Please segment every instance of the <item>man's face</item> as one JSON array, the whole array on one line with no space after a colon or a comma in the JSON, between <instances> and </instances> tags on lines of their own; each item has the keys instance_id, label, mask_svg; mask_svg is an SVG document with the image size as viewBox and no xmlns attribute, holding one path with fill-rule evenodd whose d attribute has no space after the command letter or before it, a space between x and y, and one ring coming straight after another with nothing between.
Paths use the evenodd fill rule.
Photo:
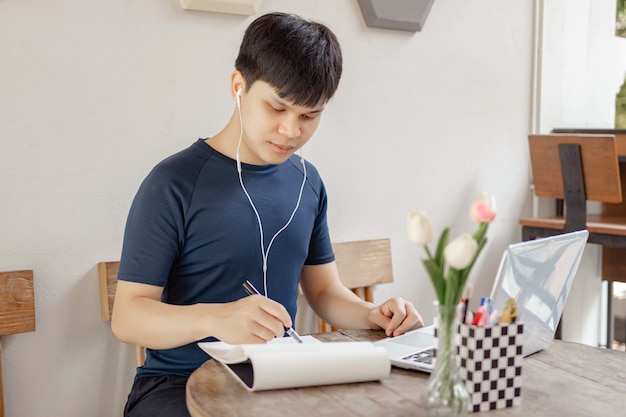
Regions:
<instances>
[{"instance_id":1,"label":"man's face","mask_svg":"<svg viewBox=\"0 0 626 417\"><path fill-rule=\"evenodd\" d=\"M298 106L291 102L280 98L274 88L268 83L257 80L247 92L242 92L241 99L241 112L243 119L243 138L240 150L241 161L255 165L278 164L285 162L290 156L307 143L318 127L323 109L323 104L313 107Z\"/></svg>"}]
</instances>

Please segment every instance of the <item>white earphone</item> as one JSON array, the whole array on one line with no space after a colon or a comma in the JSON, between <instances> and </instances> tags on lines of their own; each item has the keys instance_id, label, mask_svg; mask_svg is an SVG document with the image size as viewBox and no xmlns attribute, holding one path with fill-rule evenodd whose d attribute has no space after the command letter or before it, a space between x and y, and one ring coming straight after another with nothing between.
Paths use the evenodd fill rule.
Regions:
<instances>
[{"instance_id":1,"label":"white earphone","mask_svg":"<svg viewBox=\"0 0 626 417\"><path fill-rule=\"evenodd\" d=\"M264 235L262 223L259 213L243 182L241 162L239 152L243 136L243 118L241 108L241 100L242 88L239 88L236 93L236 101L238 109L240 124L240 135L236 151L236 162L240 185L246 196L256 216L259 228L260 238L260 245L263 262L263 273L264 295L268 297L267 282L268 257L272 245L274 241L280 233L288 227L295 215L299 207L307 177L306 165L302 153L302 149L300 149L300 157L303 168L303 180L299 190L298 198L295 206L288 220L283 227L278 230L271 239L266 250L264 243Z\"/></svg>"},{"instance_id":2,"label":"white earphone","mask_svg":"<svg viewBox=\"0 0 626 417\"><path fill-rule=\"evenodd\" d=\"M236 156L237 168L241 181L241 164L239 154L239 149L242 141L243 131L243 120L241 110L241 100L242 88L240 87L236 93L236 101L238 109L239 116L240 122L240 136L238 144L236 151Z\"/></svg>"}]
</instances>

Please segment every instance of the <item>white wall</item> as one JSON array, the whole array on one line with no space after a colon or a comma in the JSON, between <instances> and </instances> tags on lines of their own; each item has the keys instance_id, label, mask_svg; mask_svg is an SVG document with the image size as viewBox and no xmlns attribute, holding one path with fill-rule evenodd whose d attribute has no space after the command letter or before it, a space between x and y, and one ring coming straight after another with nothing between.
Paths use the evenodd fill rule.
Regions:
<instances>
[{"instance_id":1,"label":"white wall","mask_svg":"<svg viewBox=\"0 0 626 417\"><path fill-rule=\"evenodd\" d=\"M2 338L6 415L10 417L53 416L119 416L133 376L133 350L112 337L109 324L100 320L96 262L118 259L126 213L137 186L155 163L172 153L218 131L232 110L227 84L242 33L252 17L183 11L177 1L0 0L0 237L0 271L34 269L38 331ZM496 196L500 213L489 234L490 242L473 273L477 294L487 293L503 248L521 237L516 219L531 212L526 137L530 127L533 8L531 1L473 0L436 0L422 32L412 33L366 28L356 1L308 1L264 0L261 12L283 9L325 22L334 29L343 45L346 67L340 88L305 155L322 171L330 196L329 220L334 240L391 237L396 282L376 290L377 300L398 294L414 302L429 322L432 318L433 290L420 264L421 250L408 244L404 230L405 214L412 209L425 208L439 228L452 224L454 233L472 229L465 208L477 192L488 191ZM543 106L567 106L564 102L553 102Z\"/></svg>"}]
</instances>

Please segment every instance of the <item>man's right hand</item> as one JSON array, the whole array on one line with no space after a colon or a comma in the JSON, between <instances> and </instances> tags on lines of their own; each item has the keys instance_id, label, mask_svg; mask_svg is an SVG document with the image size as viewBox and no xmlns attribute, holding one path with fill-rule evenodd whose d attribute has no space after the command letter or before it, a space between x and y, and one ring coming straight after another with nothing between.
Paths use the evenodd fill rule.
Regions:
<instances>
[{"instance_id":1,"label":"man's right hand","mask_svg":"<svg viewBox=\"0 0 626 417\"><path fill-rule=\"evenodd\" d=\"M232 344L255 343L265 343L276 337L284 337L285 329L292 326L292 320L284 306L264 296L255 294L230 303L209 305L213 308L219 306L212 315L214 332L213 336L224 342Z\"/></svg>"}]
</instances>

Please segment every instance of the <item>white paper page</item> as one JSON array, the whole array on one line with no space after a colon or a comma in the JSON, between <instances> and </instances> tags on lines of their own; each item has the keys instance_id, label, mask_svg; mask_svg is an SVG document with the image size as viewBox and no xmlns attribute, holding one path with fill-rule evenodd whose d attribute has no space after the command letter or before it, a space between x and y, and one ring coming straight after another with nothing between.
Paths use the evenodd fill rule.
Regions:
<instances>
[{"instance_id":1,"label":"white paper page","mask_svg":"<svg viewBox=\"0 0 626 417\"><path fill-rule=\"evenodd\" d=\"M335 342L323 343L310 336L306 337L305 344L299 344L289 338L281 338L266 344L231 345L221 342L210 342L198 343L203 350L226 366L229 371L249 390L263 390L378 380L388 376L391 368L388 354L384 348L374 346L371 342ZM243 382L239 377L245 374L248 382Z\"/></svg>"},{"instance_id":2,"label":"white paper page","mask_svg":"<svg viewBox=\"0 0 626 417\"><path fill-rule=\"evenodd\" d=\"M243 361L247 359L247 355L251 352L267 350L269 346L296 345L301 345L297 341L290 337L282 337L280 338L275 338L266 344L250 344L234 345L219 341L211 342L202 342L198 343L199 347L211 356L225 363L235 363ZM303 344L312 345L322 344L322 342L312 336L301 336Z\"/></svg>"}]
</instances>

